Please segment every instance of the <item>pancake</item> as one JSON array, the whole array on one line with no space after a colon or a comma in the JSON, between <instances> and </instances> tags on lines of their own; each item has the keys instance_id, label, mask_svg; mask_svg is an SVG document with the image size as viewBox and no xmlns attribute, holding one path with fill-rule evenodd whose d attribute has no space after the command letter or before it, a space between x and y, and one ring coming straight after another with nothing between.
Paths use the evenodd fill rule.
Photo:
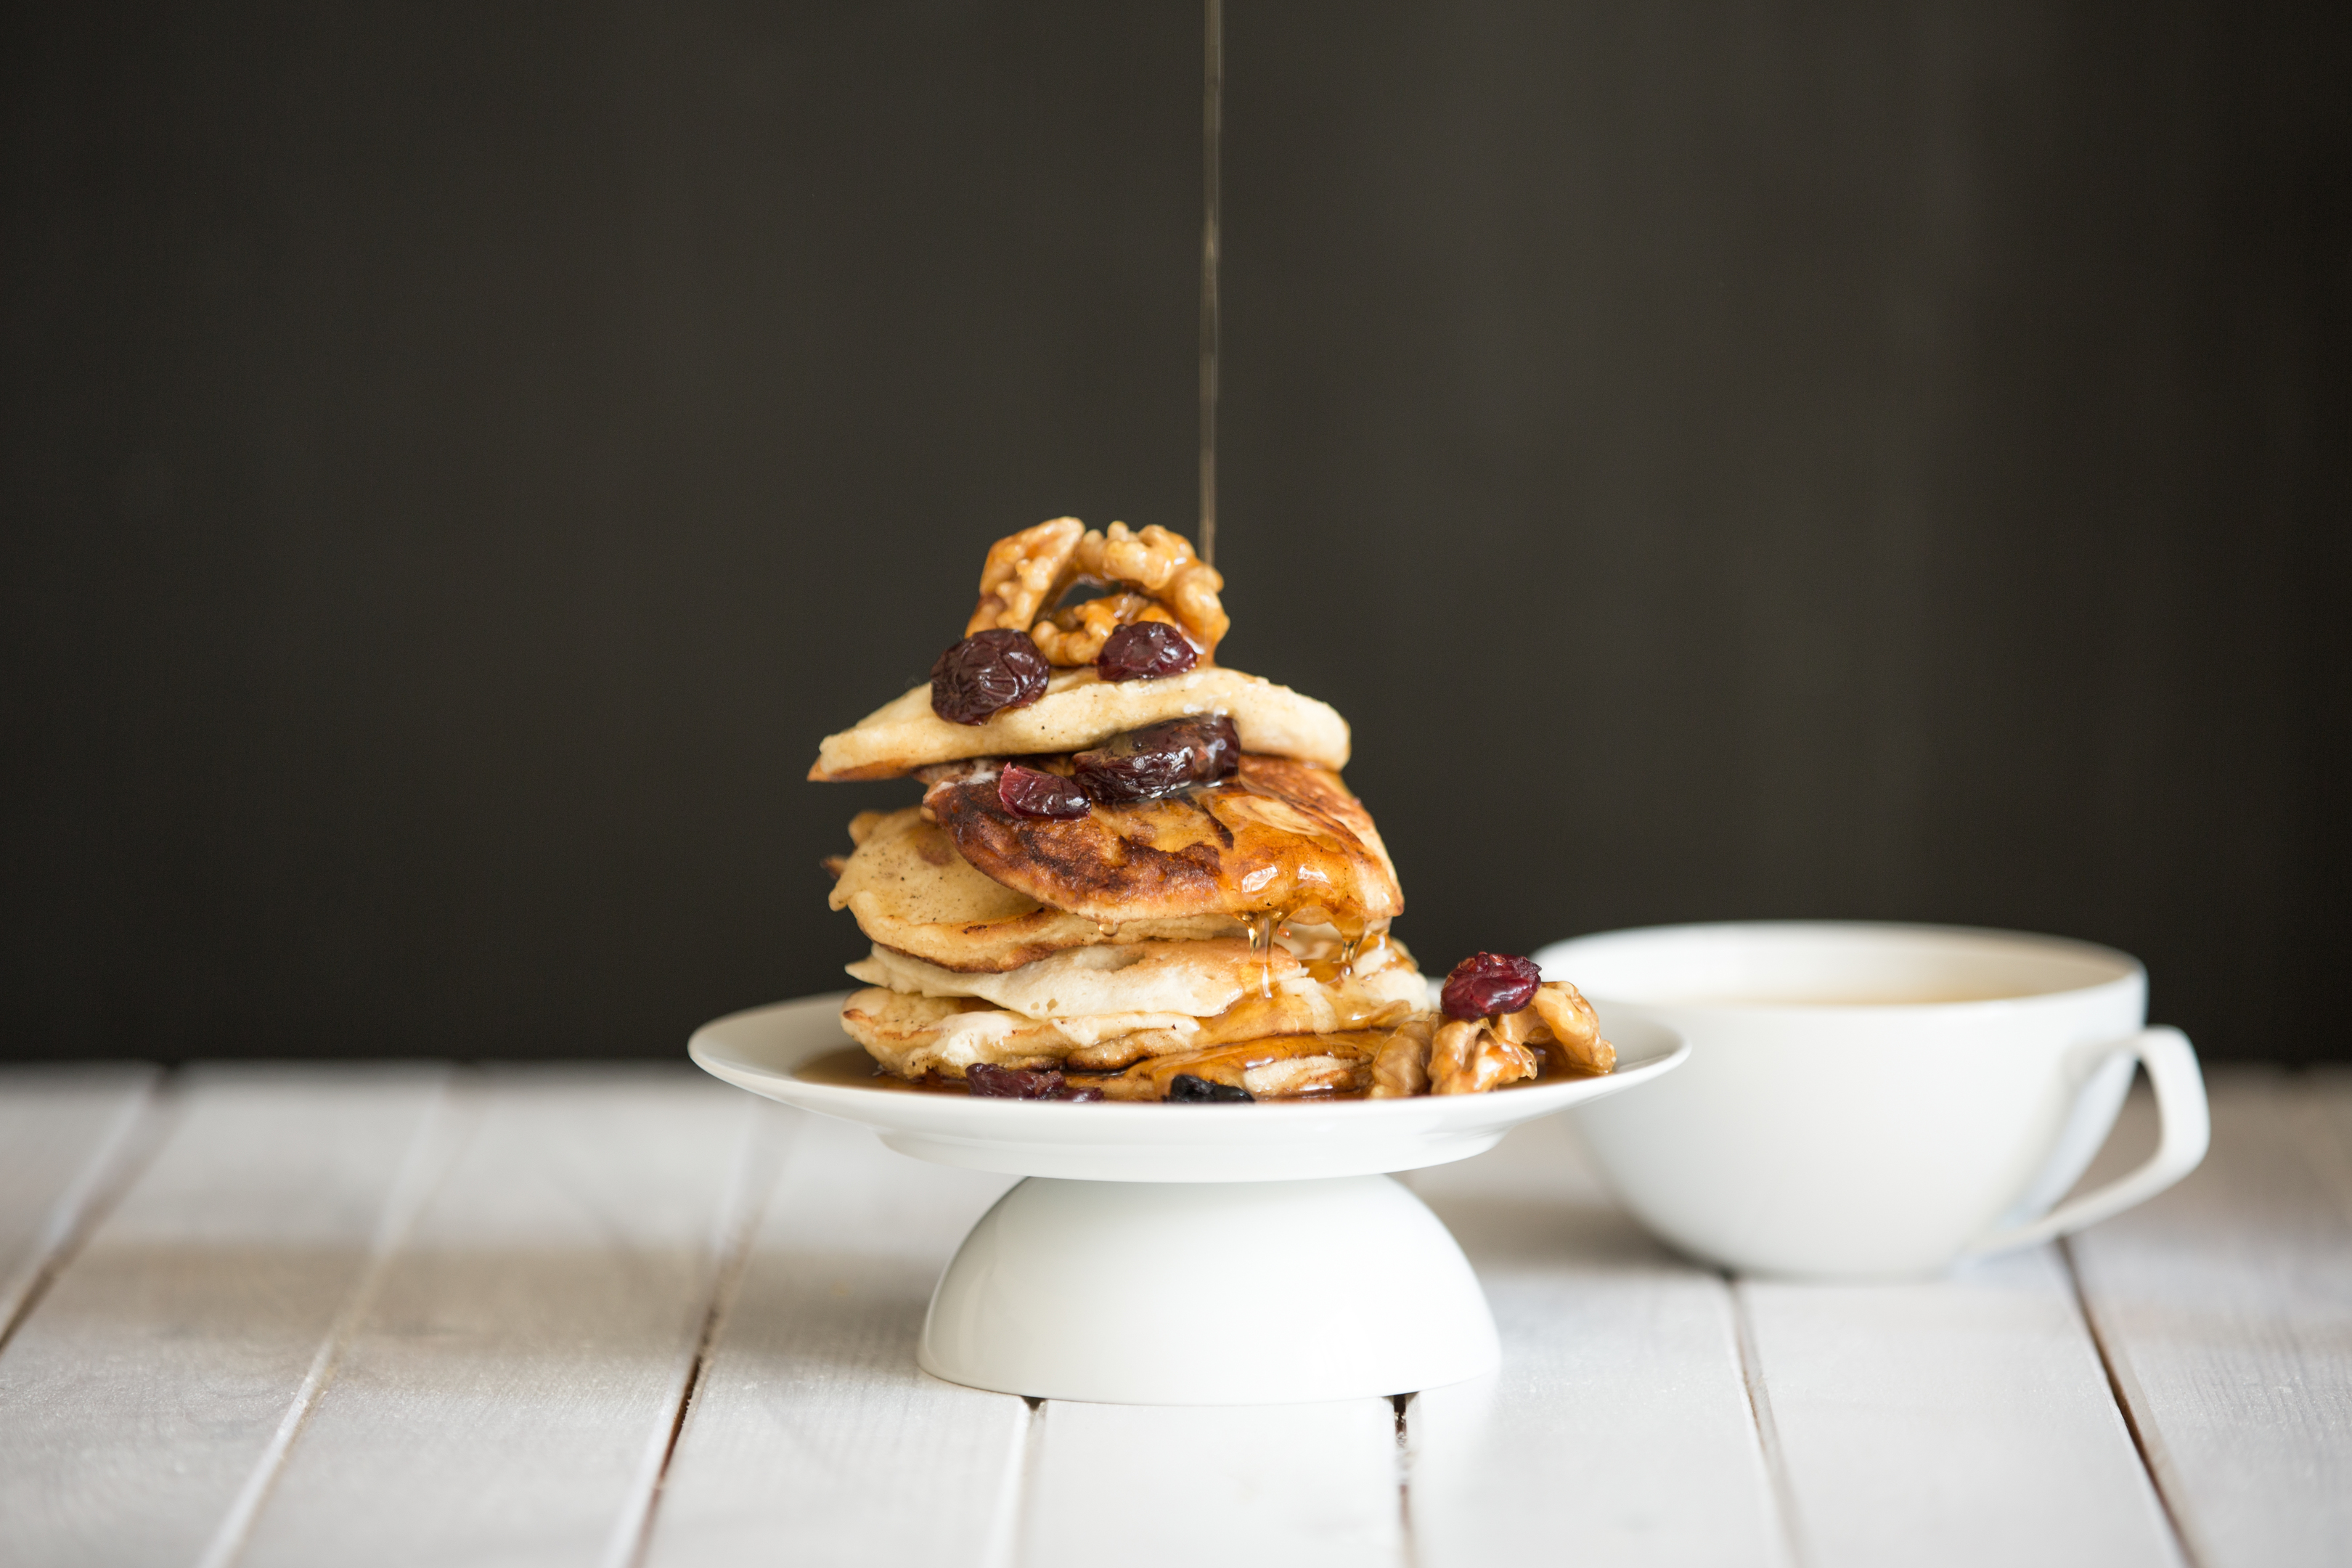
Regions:
<instances>
[{"instance_id":1,"label":"pancake","mask_svg":"<svg viewBox=\"0 0 2352 1568\"><path fill-rule=\"evenodd\" d=\"M1244 939L1094 946L1069 950L1002 974L951 972L883 948L846 969L852 976L874 985L930 996L976 996L1032 1018L1078 1019L1099 1016L1159 1016L1129 1028L1166 1026L1169 1020L1210 1017L1232 1008L1251 989L1277 984L1302 973L1298 960L1277 945L1260 956Z\"/></svg>"},{"instance_id":2,"label":"pancake","mask_svg":"<svg viewBox=\"0 0 2352 1568\"><path fill-rule=\"evenodd\" d=\"M1410 1020L1423 1002L1423 980L1405 964L1367 978L1325 984L1295 973L1268 994L1248 994L1213 1017L1117 1011L1082 1016L1034 1018L971 995L927 994L901 988L918 978L905 967L869 961L850 967L857 978L892 981L854 994L844 1006L843 1027L889 1071L910 1079L932 1072L959 1079L974 1061L1009 1067L1065 1066L1073 1070L1118 1070L1143 1061L1279 1038L1293 1042L1276 1054L1317 1054L1318 1039L1341 1049L1340 1037L1368 1030L1387 1032Z\"/></svg>"},{"instance_id":3,"label":"pancake","mask_svg":"<svg viewBox=\"0 0 2352 1568\"><path fill-rule=\"evenodd\" d=\"M1311 763L1244 752L1234 778L1176 798L1134 805L1095 805L1085 817L1069 820L1015 817L998 800L995 768L979 767L932 784L922 809L950 833L962 858L988 879L1041 903L1108 923L1221 915L1245 919L1266 915L1331 924L1350 934L1385 923L1403 909L1397 877L1371 819L1334 773Z\"/></svg>"},{"instance_id":4,"label":"pancake","mask_svg":"<svg viewBox=\"0 0 2352 1568\"><path fill-rule=\"evenodd\" d=\"M1052 1023L1027 1019L970 998L929 998L873 987L852 994L845 1003L840 1021L845 1031L888 1072L911 1080L933 1072L958 1079L974 1062L1014 1068L1056 1067L1073 1047Z\"/></svg>"},{"instance_id":5,"label":"pancake","mask_svg":"<svg viewBox=\"0 0 2352 1568\"><path fill-rule=\"evenodd\" d=\"M1003 710L978 726L951 723L934 713L929 686L915 688L845 731L825 737L808 778L819 782L898 777L933 764L973 758L1071 752L1096 746L1119 733L1171 719L1223 712L1233 720L1244 750L1340 768L1349 760L1349 731L1346 721L1328 705L1259 678L1221 667L1204 667L1167 678L1106 683L1091 666L1053 671L1045 695L1026 707Z\"/></svg>"},{"instance_id":6,"label":"pancake","mask_svg":"<svg viewBox=\"0 0 2352 1568\"><path fill-rule=\"evenodd\" d=\"M834 910L848 909L870 941L955 972L1003 973L1068 949L1105 943L1232 937L1245 933L1240 920L1220 914L1161 921L1133 921L1108 929L1097 920L1047 907L982 875L961 857L950 835L911 806L896 813L864 813L851 825L857 849L843 862L830 900Z\"/></svg>"},{"instance_id":7,"label":"pancake","mask_svg":"<svg viewBox=\"0 0 2352 1568\"><path fill-rule=\"evenodd\" d=\"M953 724L934 712L930 687L919 687L822 742L812 782L917 777L925 788L920 806L862 814L850 825L856 853L834 860L833 908L850 910L873 947L847 970L866 985L844 1005L841 1025L886 1070L906 1079L960 1080L980 1066L1059 1071L1014 1080L986 1073L967 1087L982 1096L1189 1100L1486 1093L1555 1062L1605 1073L1614 1062L1591 1007L1565 983L1539 981L1525 960L1481 952L1456 972L1455 1005L1518 1004L1480 1018L1450 1018L1389 926L1404 906L1396 868L1369 814L1339 777L1351 754L1348 723L1325 703L1213 662L1228 623L1220 575L1180 534L1058 518L999 540L988 552L966 638L935 667L950 708L982 721ZM1178 673L1129 680L1105 679L1147 668ZM1065 602L1080 586L1102 596Z\"/></svg>"}]
</instances>

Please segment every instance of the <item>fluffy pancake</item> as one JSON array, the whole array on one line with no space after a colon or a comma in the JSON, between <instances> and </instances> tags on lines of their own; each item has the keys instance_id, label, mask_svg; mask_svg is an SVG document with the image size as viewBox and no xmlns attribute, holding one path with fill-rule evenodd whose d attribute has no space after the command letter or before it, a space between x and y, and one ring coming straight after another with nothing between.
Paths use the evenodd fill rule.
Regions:
<instances>
[{"instance_id":1,"label":"fluffy pancake","mask_svg":"<svg viewBox=\"0 0 2352 1568\"><path fill-rule=\"evenodd\" d=\"M963 858L985 877L1044 904L1106 922L1272 914L1358 929L1389 921L1403 908L1395 873L1370 818L1333 772L1305 762L1245 753L1233 779L1176 798L1134 805L1095 805L1083 819L1016 818L998 800L995 769L982 766L940 781L925 795L923 810L948 831Z\"/></svg>"},{"instance_id":2,"label":"fluffy pancake","mask_svg":"<svg viewBox=\"0 0 2352 1568\"><path fill-rule=\"evenodd\" d=\"M1165 720L1222 712L1232 718L1246 751L1343 768L1349 756L1349 732L1346 721L1329 706L1264 679L1219 666L1160 679L1105 683L1092 666L1054 671L1045 696L1026 707L1004 710L980 725L953 724L933 713L929 686L913 689L846 731L825 738L808 777L818 782L903 776L920 767L972 758L1070 752L1095 746L1117 734Z\"/></svg>"},{"instance_id":3,"label":"fluffy pancake","mask_svg":"<svg viewBox=\"0 0 2352 1568\"><path fill-rule=\"evenodd\" d=\"M871 941L950 970L979 973L1008 971L1070 948L1109 942L1228 937L1244 933L1235 918L1213 914L1175 921L1138 921L1109 929L1097 921L1047 907L982 875L963 859L947 832L923 818L918 806L898 812L863 814L851 826L858 847L843 864L830 900L834 909L848 909Z\"/></svg>"},{"instance_id":4,"label":"fluffy pancake","mask_svg":"<svg viewBox=\"0 0 2352 1568\"><path fill-rule=\"evenodd\" d=\"M869 959L846 966L853 978L899 991L932 996L976 996L1028 1017L1072 1020L1105 1016L1152 1018L1118 1031L1167 1026L1171 1021L1213 1016L1234 1005L1248 989L1282 983L1301 972L1300 962L1277 945L1261 958L1243 938L1074 948L1003 973L953 973L878 946Z\"/></svg>"},{"instance_id":5,"label":"fluffy pancake","mask_svg":"<svg viewBox=\"0 0 2352 1568\"><path fill-rule=\"evenodd\" d=\"M919 1079L929 1071L958 1079L974 1062L1014 1068L1051 1067L1059 1064L1073 1047L1053 1023L1027 1019L970 998L930 998L873 988L853 993L845 1003L841 1019L843 1029L887 1070L904 1079Z\"/></svg>"},{"instance_id":6,"label":"fluffy pancake","mask_svg":"<svg viewBox=\"0 0 2352 1568\"><path fill-rule=\"evenodd\" d=\"M1117 1070L1142 1061L1278 1038L1293 1042L1274 1052L1258 1052L1252 1059L1345 1049L1353 1032L1392 1029L1422 1005L1423 982L1408 965L1401 965L1366 978L1323 985L1296 973L1268 994L1248 994L1211 1017L1125 1012L1054 1018L1033 1018L970 995L925 994L885 985L856 992L844 1005L844 1028L890 1072L913 1079L932 1071L959 1079L974 1061L1010 1067L1066 1066L1074 1070ZM860 978L885 977L904 986L915 977L902 967L861 963L850 968ZM933 974L934 985L957 982Z\"/></svg>"}]
</instances>

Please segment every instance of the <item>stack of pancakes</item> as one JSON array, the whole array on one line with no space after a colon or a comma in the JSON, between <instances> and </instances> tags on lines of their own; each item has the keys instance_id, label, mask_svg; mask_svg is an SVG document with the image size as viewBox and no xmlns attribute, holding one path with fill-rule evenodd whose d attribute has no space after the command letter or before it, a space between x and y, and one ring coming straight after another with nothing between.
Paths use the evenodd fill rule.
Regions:
<instances>
[{"instance_id":1,"label":"stack of pancakes","mask_svg":"<svg viewBox=\"0 0 2352 1568\"><path fill-rule=\"evenodd\" d=\"M835 861L832 907L849 910L874 946L848 973L866 984L845 1004L843 1026L887 1071L909 1079L961 1079L975 1067L1057 1073L1056 1089L1094 1089L1111 1099L1225 1099L1426 1092L1434 1011L1412 959L1387 931L1403 904L1395 869L1370 816L1339 778L1349 747L1348 724L1328 705L1213 662L1225 623L1215 595L1223 583L1181 538L1156 528L1097 533L1066 518L1010 537L992 550L970 632L1021 632L1053 665L1041 695L972 722L951 722L920 687L823 742L812 780L917 777L928 787L919 806L861 814L849 825L855 853ZM1220 715L1231 721L1242 752L1229 777L1142 804L1090 804L1074 819L1019 815L999 793L1006 763L1068 774L1069 757L1150 724ZM1181 627L1199 659L1181 674L1109 679L1093 662L1108 632L1143 618ZM1054 605L1076 584L1112 591L1057 613Z\"/></svg>"}]
</instances>

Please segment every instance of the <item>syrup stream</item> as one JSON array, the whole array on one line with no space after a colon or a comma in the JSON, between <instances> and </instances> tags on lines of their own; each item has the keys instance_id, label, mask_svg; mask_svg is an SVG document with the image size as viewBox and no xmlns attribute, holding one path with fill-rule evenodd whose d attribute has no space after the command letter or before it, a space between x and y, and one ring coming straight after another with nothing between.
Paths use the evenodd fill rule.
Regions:
<instances>
[{"instance_id":1,"label":"syrup stream","mask_svg":"<svg viewBox=\"0 0 2352 1568\"><path fill-rule=\"evenodd\" d=\"M1200 312L1200 409L1198 555L1202 562L1214 565L1216 521L1216 434L1218 391L1219 300L1218 285L1221 206L1221 155L1223 65L1222 0L1204 0L1203 120L1203 205Z\"/></svg>"},{"instance_id":2,"label":"syrup stream","mask_svg":"<svg viewBox=\"0 0 2352 1568\"><path fill-rule=\"evenodd\" d=\"M1254 916L1249 922L1250 952L1258 963L1261 984L1261 997L1270 999L1272 993L1271 976L1273 950L1277 917L1271 911Z\"/></svg>"}]
</instances>

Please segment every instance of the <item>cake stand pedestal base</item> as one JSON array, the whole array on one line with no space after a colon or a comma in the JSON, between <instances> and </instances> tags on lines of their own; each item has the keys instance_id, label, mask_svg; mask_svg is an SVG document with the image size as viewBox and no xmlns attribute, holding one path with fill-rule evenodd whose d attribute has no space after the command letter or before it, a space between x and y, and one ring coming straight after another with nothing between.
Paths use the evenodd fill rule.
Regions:
<instances>
[{"instance_id":1,"label":"cake stand pedestal base","mask_svg":"<svg viewBox=\"0 0 2352 1568\"><path fill-rule=\"evenodd\" d=\"M948 1382L1029 1396L1104 1403L1180 1405L1280 1404L1400 1394L1482 1375L1500 1364L1496 1331L1481 1289L1454 1237L1412 1193L1387 1175L1256 1183L1102 1182L1030 1177L1009 1191L970 1233L934 1292L918 1352L920 1366Z\"/></svg>"}]
</instances>

